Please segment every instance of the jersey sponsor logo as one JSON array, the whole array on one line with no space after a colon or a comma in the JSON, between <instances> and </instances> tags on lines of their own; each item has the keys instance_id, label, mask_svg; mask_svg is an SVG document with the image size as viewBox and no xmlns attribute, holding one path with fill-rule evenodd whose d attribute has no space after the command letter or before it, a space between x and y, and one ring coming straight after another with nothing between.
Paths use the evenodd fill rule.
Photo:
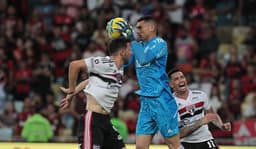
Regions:
<instances>
[{"instance_id":1,"label":"jersey sponsor logo","mask_svg":"<svg viewBox=\"0 0 256 149\"><path fill-rule=\"evenodd\" d=\"M202 94L202 92L196 91L192 91L192 94Z\"/></svg>"},{"instance_id":2,"label":"jersey sponsor logo","mask_svg":"<svg viewBox=\"0 0 256 149\"><path fill-rule=\"evenodd\" d=\"M198 97L192 97L192 100L196 100L200 98Z\"/></svg>"},{"instance_id":3,"label":"jersey sponsor logo","mask_svg":"<svg viewBox=\"0 0 256 149\"><path fill-rule=\"evenodd\" d=\"M108 57L104 57L101 59L102 63L112 63L115 62Z\"/></svg>"}]
</instances>

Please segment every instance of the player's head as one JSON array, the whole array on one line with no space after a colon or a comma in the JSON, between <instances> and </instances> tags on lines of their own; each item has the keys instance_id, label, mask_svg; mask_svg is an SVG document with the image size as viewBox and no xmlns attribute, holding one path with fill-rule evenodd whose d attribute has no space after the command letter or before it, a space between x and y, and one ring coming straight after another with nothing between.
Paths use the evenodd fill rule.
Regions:
<instances>
[{"instance_id":1,"label":"player's head","mask_svg":"<svg viewBox=\"0 0 256 149\"><path fill-rule=\"evenodd\" d=\"M137 39L142 41L146 41L154 37L155 35L156 37L157 31L157 23L155 19L151 16L144 16L142 17L137 20L136 27Z\"/></svg>"},{"instance_id":2,"label":"player's head","mask_svg":"<svg viewBox=\"0 0 256 149\"><path fill-rule=\"evenodd\" d=\"M130 39L124 38L125 37L121 37L116 39L111 40L108 46L108 53L113 56L120 56L124 63L128 63L129 60L132 53L131 50L131 43Z\"/></svg>"},{"instance_id":3,"label":"player's head","mask_svg":"<svg viewBox=\"0 0 256 149\"><path fill-rule=\"evenodd\" d=\"M169 84L172 89L174 92L178 92L183 93L181 92L186 92L188 88L187 85L187 81L183 73L184 72L181 72L178 68L175 68L171 69L168 73L170 80Z\"/></svg>"}]
</instances>

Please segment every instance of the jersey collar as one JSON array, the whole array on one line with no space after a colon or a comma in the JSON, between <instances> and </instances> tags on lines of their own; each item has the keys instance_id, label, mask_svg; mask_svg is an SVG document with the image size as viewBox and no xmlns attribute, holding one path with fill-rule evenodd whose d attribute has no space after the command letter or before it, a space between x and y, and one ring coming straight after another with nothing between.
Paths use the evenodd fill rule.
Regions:
<instances>
[{"instance_id":1,"label":"jersey collar","mask_svg":"<svg viewBox=\"0 0 256 149\"><path fill-rule=\"evenodd\" d=\"M146 45L157 38L159 37L157 36L154 37L146 41L142 42L143 45Z\"/></svg>"}]
</instances>

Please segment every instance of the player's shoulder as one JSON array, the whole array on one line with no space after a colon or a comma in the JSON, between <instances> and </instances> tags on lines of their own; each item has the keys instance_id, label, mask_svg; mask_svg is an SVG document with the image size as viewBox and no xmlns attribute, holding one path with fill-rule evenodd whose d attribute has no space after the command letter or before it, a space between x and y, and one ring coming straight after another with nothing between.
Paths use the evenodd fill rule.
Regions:
<instances>
[{"instance_id":1,"label":"player's shoulder","mask_svg":"<svg viewBox=\"0 0 256 149\"><path fill-rule=\"evenodd\" d=\"M132 50L135 50L136 51L137 49L144 48L142 47L142 41L133 41L131 43ZM135 49L136 49L136 50Z\"/></svg>"},{"instance_id":2,"label":"player's shoulder","mask_svg":"<svg viewBox=\"0 0 256 149\"><path fill-rule=\"evenodd\" d=\"M131 45L142 45L143 43L143 41L141 41L133 40L131 43Z\"/></svg>"},{"instance_id":3,"label":"player's shoulder","mask_svg":"<svg viewBox=\"0 0 256 149\"><path fill-rule=\"evenodd\" d=\"M158 36L156 36L153 41L161 43L166 43L166 41L162 38Z\"/></svg>"},{"instance_id":4,"label":"player's shoulder","mask_svg":"<svg viewBox=\"0 0 256 149\"><path fill-rule=\"evenodd\" d=\"M140 42L135 40L131 42L132 47L133 46L136 46L140 44Z\"/></svg>"},{"instance_id":5,"label":"player's shoulder","mask_svg":"<svg viewBox=\"0 0 256 149\"><path fill-rule=\"evenodd\" d=\"M158 45L167 45L167 42L162 38L158 36L156 37L152 40L152 43L154 43Z\"/></svg>"},{"instance_id":6,"label":"player's shoulder","mask_svg":"<svg viewBox=\"0 0 256 149\"><path fill-rule=\"evenodd\" d=\"M93 62L97 64L101 63L105 64L103 63L110 63L114 61L112 60L111 59L109 56L103 56L105 57L101 56L94 56L96 57L91 57L86 59L91 59Z\"/></svg>"},{"instance_id":7,"label":"player's shoulder","mask_svg":"<svg viewBox=\"0 0 256 149\"><path fill-rule=\"evenodd\" d=\"M192 89L191 88L191 93L194 95L206 95L206 93L200 90Z\"/></svg>"}]
</instances>

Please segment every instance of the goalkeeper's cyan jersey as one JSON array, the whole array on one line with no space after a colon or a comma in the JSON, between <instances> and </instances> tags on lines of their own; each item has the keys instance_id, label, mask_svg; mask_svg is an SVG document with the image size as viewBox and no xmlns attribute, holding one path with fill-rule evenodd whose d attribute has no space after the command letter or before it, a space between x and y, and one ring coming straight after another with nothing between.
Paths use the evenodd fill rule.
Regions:
<instances>
[{"instance_id":1,"label":"goalkeeper's cyan jersey","mask_svg":"<svg viewBox=\"0 0 256 149\"><path fill-rule=\"evenodd\" d=\"M137 75L138 83L139 81L140 90L136 91L136 93L142 96L154 97L158 97L162 92L165 89L169 91L170 91L170 89L168 83L168 76L165 69L166 69L167 57L168 56L167 43L161 38L157 36L153 38L146 42L141 42L133 41L132 44L133 60L131 61L135 62L135 66Z\"/></svg>"}]
</instances>

